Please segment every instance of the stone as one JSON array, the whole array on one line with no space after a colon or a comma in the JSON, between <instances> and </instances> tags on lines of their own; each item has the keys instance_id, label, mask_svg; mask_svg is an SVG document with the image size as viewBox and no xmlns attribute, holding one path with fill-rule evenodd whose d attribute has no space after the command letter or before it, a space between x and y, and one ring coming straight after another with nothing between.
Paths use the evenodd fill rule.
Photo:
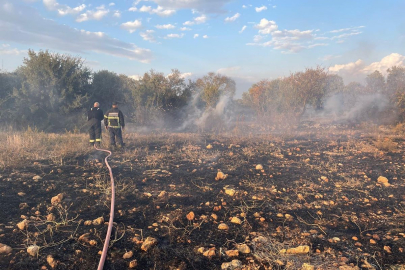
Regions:
<instances>
[{"instance_id":1,"label":"stone","mask_svg":"<svg viewBox=\"0 0 405 270\"><path fill-rule=\"evenodd\" d=\"M243 222L237 217L232 217L231 222L232 223L236 224L240 224Z\"/></svg>"},{"instance_id":2,"label":"stone","mask_svg":"<svg viewBox=\"0 0 405 270\"><path fill-rule=\"evenodd\" d=\"M47 263L52 267L50 268L55 268L57 266L57 262L53 257L52 255L48 255L47 258Z\"/></svg>"},{"instance_id":3,"label":"stone","mask_svg":"<svg viewBox=\"0 0 405 270\"><path fill-rule=\"evenodd\" d=\"M146 251L147 251L152 247L158 243L156 242L158 242L156 238L151 237L147 237L144 241L141 247L141 250Z\"/></svg>"},{"instance_id":4,"label":"stone","mask_svg":"<svg viewBox=\"0 0 405 270\"><path fill-rule=\"evenodd\" d=\"M95 240L90 240L89 243L91 246L95 246L99 243Z\"/></svg>"},{"instance_id":5,"label":"stone","mask_svg":"<svg viewBox=\"0 0 405 270\"><path fill-rule=\"evenodd\" d=\"M165 197L167 193L166 191L161 191L158 196L160 198Z\"/></svg>"},{"instance_id":6,"label":"stone","mask_svg":"<svg viewBox=\"0 0 405 270\"><path fill-rule=\"evenodd\" d=\"M222 223L218 225L218 229L221 230L228 230L229 228L229 226L227 224L223 223Z\"/></svg>"},{"instance_id":7,"label":"stone","mask_svg":"<svg viewBox=\"0 0 405 270\"><path fill-rule=\"evenodd\" d=\"M133 261L129 262L129 268L131 268L131 269L136 267L138 264L137 260L131 260Z\"/></svg>"},{"instance_id":8,"label":"stone","mask_svg":"<svg viewBox=\"0 0 405 270\"><path fill-rule=\"evenodd\" d=\"M390 186L389 182L387 178L382 176L379 176L377 180L377 182L381 184L386 187L389 187Z\"/></svg>"},{"instance_id":9,"label":"stone","mask_svg":"<svg viewBox=\"0 0 405 270\"><path fill-rule=\"evenodd\" d=\"M92 225L92 221L90 220L86 220L88 221L84 221L84 225L87 226L88 226Z\"/></svg>"},{"instance_id":10,"label":"stone","mask_svg":"<svg viewBox=\"0 0 405 270\"><path fill-rule=\"evenodd\" d=\"M213 213L212 215L211 213L211 217L215 220L219 219L218 218L218 216L217 215Z\"/></svg>"},{"instance_id":11,"label":"stone","mask_svg":"<svg viewBox=\"0 0 405 270\"><path fill-rule=\"evenodd\" d=\"M131 251L126 252L123 256L123 259L128 259L132 257L133 256L133 252Z\"/></svg>"},{"instance_id":12,"label":"stone","mask_svg":"<svg viewBox=\"0 0 405 270\"><path fill-rule=\"evenodd\" d=\"M194 212L190 211L192 212L189 212L186 216L189 221L190 221L194 220L195 216Z\"/></svg>"},{"instance_id":13,"label":"stone","mask_svg":"<svg viewBox=\"0 0 405 270\"><path fill-rule=\"evenodd\" d=\"M36 245L32 245L27 248L27 253L31 256L37 256L39 252L40 248Z\"/></svg>"},{"instance_id":14,"label":"stone","mask_svg":"<svg viewBox=\"0 0 405 270\"><path fill-rule=\"evenodd\" d=\"M384 248L384 252L385 251L388 253L392 253L391 248L390 246L384 246L383 250Z\"/></svg>"},{"instance_id":15,"label":"stone","mask_svg":"<svg viewBox=\"0 0 405 270\"><path fill-rule=\"evenodd\" d=\"M78 238L78 241L87 243L88 241L89 243L89 237L90 233L86 233L82 235Z\"/></svg>"},{"instance_id":16,"label":"stone","mask_svg":"<svg viewBox=\"0 0 405 270\"><path fill-rule=\"evenodd\" d=\"M239 251L237 250L229 250L225 251L225 252L228 257L238 257L239 255Z\"/></svg>"},{"instance_id":17,"label":"stone","mask_svg":"<svg viewBox=\"0 0 405 270\"><path fill-rule=\"evenodd\" d=\"M236 190L232 188L226 187L224 187L225 194L229 195L230 196L234 196L236 192Z\"/></svg>"},{"instance_id":18,"label":"stone","mask_svg":"<svg viewBox=\"0 0 405 270\"><path fill-rule=\"evenodd\" d=\"M237 270L242 269L242 262L238 260L231 260L233 261L229 262L222 263L221 268L221 269L226 270Z\"/></svg>"},{"instance_id":19,"label":"stone","mask_svg":"<svg viewBox=\"0 0 405 270\"><path fill-rule=\"evenodd\" d=\"M223 172L219 171L218 170L217 175L215 179L217 181L226 179L228 176L228 174L224 174Z\"/></svg>"},{"instance_id":20,"label":"stone","mask_svg":"<svg viewBox=\"0 0 405 270\"><path fill-rule=\"evenodd\" d=\"M10 246L0 243L0 254L8 254L12 252L12 248Z\"/></svg>"},{"instance_id":21,"label":"stone","mask_svg":"<svg viewBox=\"0 0 405 270\"><path fill-rule=\"evenodd\" d=\"M263 165L259 164L257 164L255 168L257 169L255 170L263 170Z\"/></svg>"},{"instance_id":22,"label":"stone","mask_svg":"<svg viewBox=\"0 0 405 270\"><path fill-rule=\"evenodd\" d=\"M217 248L213 247L209 249L203 253L203 256L210 258L216 255L216 249Z\"/></svg>"},{"instance_id":23,"label":"stone","mask_svg":"<svg viewBox=\"0 0 405 270\"><path fill-rule=\"evenodd\" d=\"M26 195L27 194L23 192L19 192L16 194L22 197Z\"/></svg>"},{"instance_id":24,"label":"stone","mask_svg":"<svg viewBox=\"0 0 405 270\"><path fill-rule=\"evenodd\" d=\"M251 251L248 245L244 244L239 244L241 245L237 245L237 247L238 251L244 254L249 254Z\"/></svg>"},{"instance_id":25,"label":"stone","mask_svg":"<svg viewBox=\"0 0 405 270\"><path fill-rule=\"evenodd\" d=\"M37 175L36 175L31 179L36 180L40 180L43 178L41 176Z\"/></svg>"},{"instance_id":26,"label":"stone","mask_svg":"<svg viewBox=\"0 0 405 270\"><path fill-rule=\"evenodd\" d=\"M63 199L64 195L61 193L51 198L51 204L57 204L61 203L61 202Z\"/></svg>"},{"instance_id":27,"label":"stone","mask_svg":"<svg viewBox=\"0 0 405 270\"><path fill-rule=\"evenodd\" d=\"M49 221L55 221L56 218L54 214L50 213L51 214L48 214L46 218L48 222Z\"/></svg>"},{"instance_id":28,"label":"stone","mask_svg":"<svg viewBox=\"0 0 405 270\"><path fill-rule=\"evenodd\" d=\"M314 265L308 264L309 263L304 263L301 268L301 270L314 270L315 269Z\"/></svg>"},{"instance_id":29,"label":"stone","mask_svg":"<svg viewBox=\"0 0 405 270\"><path fill-rule=\"evenodd\" d=\"M99 217L99 218L93 220L92 223L92 224L96 226L99 225L104 224L104 219L103 217Z\"/></svg>"},{"instance_id":30,"label":"stone","mask_svg":"<svg viewBox=\"0 0 405 270\"><path fill-rule=\"evenodd\" d=\"M26 230L24 229L28 228L28 220L24 219L24 220L18 223L17 226L20 230Z\"/></svg>"},{"instance_id":31,"label":"stone","mask_svg":"<svg viewBox=\"0 0 405 270\"><path fill-rule=\"evenodd\" d=\"M304 254L308 254L310 251L310 247L306 245L302 246L299 246L295 248L283 249L279 252L282 254L293 254L297 255Z\"/></svg>"}]
</instances>

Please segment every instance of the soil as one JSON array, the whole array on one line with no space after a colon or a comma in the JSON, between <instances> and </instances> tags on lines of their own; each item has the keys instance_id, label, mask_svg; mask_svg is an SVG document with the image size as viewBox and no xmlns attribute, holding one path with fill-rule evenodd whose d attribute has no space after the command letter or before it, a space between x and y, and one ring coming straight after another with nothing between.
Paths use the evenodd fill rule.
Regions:
<instances>
[{"instance_id":1,"label":"soil","mask_svg":"<svg viewBox=\"0 0 405 270\"><path fill-rule=\"evenodd\" d=\"M221 265L234 259L241 260L244 269L300 269L305 262L319 269L338 269L343 266L353 267L349 269L384 269L405 264L405 195L404 138L381 131L377 134L355 129L341 131L339 127L328 131L307 129L293 134L275 134L244 137L212 135L182 134L150 135L141 140L137 134L126 134L125 149L114 151L108 162L112 165L116 188L116 201L113 233L104 269L128 269L130 261L137 261L136 269L221 269ZM52 269L46 258L51 255L57 263L53 269L97 269L109 219L110 195L108 170L103 163L104 153L93 150L89 155L72 158L64 164L55 164L48 160L31 161L16 168L9 168L0 173L0 242L14 248L9 255L0 255L0 269ZM310 247L310 252L303 255L284 255L279 250L305 245ZM245 243L251 251L231 258L226 255L226 250L234 250ZM379 149L376 143L380 135L392 145L394 150ZM147 237L157 238L157 244L145 251L140 248ZM27 246L37 244L41 248L37 256L27 255ZM59 204L51 205L51 198L61 193L65 196ZM25 219L29 220L27 229L21 230L15 225ZM102 216L106 222L100 225L86 224ZM389 185L377 182L379 176L387 177ZM215 180L219 170L227 175L225 179ZM219 223L227 223L229 230L218 230ZM231 217L239 217L241 224L230 223ZM131 250L134 255L126 260L122 256ZM236 192L231 196L224 191L230 187ZM213 256L201 254L209 249L214 250ZM47 215L54 213L55 220L47 221ZM194 219L186 217L190 212L194 212ZM262 170L255 169L258 164L263 166ZM87 240L79 237L87 233Z\"/></svg>"}]
</instances>

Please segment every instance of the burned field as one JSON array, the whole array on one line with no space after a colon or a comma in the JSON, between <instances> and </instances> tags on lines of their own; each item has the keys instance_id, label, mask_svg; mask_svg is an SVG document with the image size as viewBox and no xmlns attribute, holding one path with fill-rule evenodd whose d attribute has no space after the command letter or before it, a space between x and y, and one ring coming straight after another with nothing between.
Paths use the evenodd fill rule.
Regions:
<instances>
[{"instance_id":1,"label":"burned field","mask_svg":"<svg viewBox=\"0 0 405 270\"><path fill-rule=\"evenodd\" d=\"M403 154L405 145L403 137L389 129L364 130L360 129L342 130L340 126L296 131L290 133L247 136L226 136L193 134L125 135L126 149L114 152L110 159L116 183L116 201L115 222L109 251L104 269L364 269L403 269L405 262L405 171ZM109 174L102 162L104 154L91 149L88 153L73 157L59 164L49 160L31 160L20 166L6 168L0 175L0 243L13 248L0 255L0 269L93 269L97 267L107 228L110 201ZM26 252L31 245L31 256Z\"/></svg>"}]
</instances>

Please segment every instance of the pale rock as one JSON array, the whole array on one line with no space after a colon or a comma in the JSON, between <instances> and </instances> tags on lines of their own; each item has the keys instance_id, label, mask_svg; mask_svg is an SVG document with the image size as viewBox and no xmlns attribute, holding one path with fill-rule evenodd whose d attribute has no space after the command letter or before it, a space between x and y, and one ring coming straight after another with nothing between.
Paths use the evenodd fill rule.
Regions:
<instances>
[{"instance_id":1,"label":"pale rock","mask_svg":"<svg viewBox=\"0 0 405 270\"><path fill-rule=\"evenodd\" d=\"M295 248L283 249L279 252L282 254L297 254L295 255L304 254L308 254L310 251L310 247L306 245L302 246L299 246Z\"/></svg>"},{"instance_id":2,"label":"pale rock","mask_svg":"<svg viewBox=\"0 0 405 270\"><path fill-rule=\"evenodd\" d=\"M92 224L96 226L99 225L104 224L104 219L103 217L99 217L99 218L93 220L92 223Z\"/></svg>"},{"instance_id":3,"label":"pale rock","mask_svg":"<svg viewBox=\"0 0 405 270\"><path fill-rule=\"evenodd\" d=\"M0 254L8 254L12 252L12 248L10 246L0 243Z\"/></svg>"},{"instance_id":4,"label":"pale rock","mask_svg":"<svg viewBox=\"0 0 405 270\"><path fill-rule=\"evenodd\" d=\"M228 257L238 257L239 255L239 251L237 250L229 250L225 251L225 252Z\"/></svg>"},{"instance_id":5,"label":"pale rock","mask_svg":"<svg viewBox=\"0 0 405 270\"><path fill-rule=\"evenodd\" d=\"M84 220L84 225L87 226L88 226L92 225L92 221L90 220L86 220L85 222Z\"/></svg>"},{"instance_id":6,"label":"pale rock","mask_svg":"<svg viewBox=\"0 0 405 270\"><path fill-rule=\"evenodd\" d=\"M123 259L128 259L132 257L133 256L133 252L131 251L126 252L123 256Z\"/></svg>"},{"instance_id":7,"label":"pale rock","mask_svg":"<svg viewBox=\"0 0 405 270\"><path fill-rule=\"evenodd\" d=\"M237 270L242 269L242 262L238 260L231 260L233 261L229 262L222 263L221 268L221 269L226 270Z\"/></svg>"},{"instance_id":8,"label":"pale rock","mask_svg":"<svg viewBox=\"0 0 405 270\"><path fill-rule=\"evenodd\" d=\"M90 240L89 243L91 246L95 246L99 243L95 240Z\"/></svg>"},{"instance_id":9,"label":"pale rock","mask_svg":"<svg viewBox=\"0 0 405 270\"><path fill-rule=\"evenodd\" d=\"M64 195L61 193L51 198L51 204L57 204L61 203L61 202L63 199Z\"/></svg>"},{"instance_id":10,"label":"pale rock","mask_svg":"<svg viewBox=\"0 0 405 270\"><path fill-rule=\"evenodd\" d=\"M166 191L161 191L158 196L160 198L165 197L167 193Z\"/></svg>"},{"instance_id":11,"label":"pale rock","mask_svg":"<svg viewBox=\"0 0 405 270\"><path fill-rule=\"evenodd\" d=\"M214 247L209 249L203 253L203 256L210 258L216 255L216 248Z\"/></svg>"},{"instance_id":12,"label":"pale rock","mask_svg":"<svg viewBox=\"0 0 405 270\"><path fill-rule=\"evenodd\" d=\"M197 250L198 253L203 254L205 250L205 248L203 247L199 247Z\"/></svg>"},{"instance_id":13,"label":"pale rock","mask_svg":"<svg viewBox=\"0 0 405 270\"><path fill-rule=\"evenodd\" d=\"M82 235L78 238L78 241L88 243L89 241L89 237L90 233L86 233Z\"/></svg>"},{"instance_id":14,"label":"pale rock","mask_svg":"<svg viewBox=\"0 0 405 270\"><path fill-rule=\"evenodd\" d=\"M232 223L237 224L241 224L242 223L240 219L237 217L232 217L231 222Z\"/></svg>"},{"instance_id":15,"label":"pale rock","mask_svg":"<svg viewBox=\"0 0 405 270\"><path fill-rule=\"evenodd\" d=\"M133 261L129 262L129 268L131 268L131 269L136 267L138 264L137 260L131 260Z\"/></svg>"},{"instance_id":16,"label":"pale rock","mask_svg":"<svg viewBox=\"0 0 405 270\"><path fill-rule=\"evenodd\" d=\"M28 220L24 219L24 220L18 223L17 226L20 230L26 230L24 229L28 228Z\"/></svg>"},{"instance_id":17,"label":"pale rock","mask_svg":"<svg viewBox=\"0 0 405 270\"><path fill-rule=\"evenodd\" d=\"M236 190L232 188L228 187L224 187L225 194L229 195L230 196L234 196L236 192Z\"/></svg>"},{"instance_id":18,"label":"pale rock","mask_svg":"<svg viewBox=\"0 0 405 270\"><path fill-rule=\"evenodd\" d=\"M256 170L263 170L263 165L259 164L256 165Z\"/></svg>"},{"instance_id":19,"label":"pale rock","mask_svg":"<svg viewBox=\"0 0 405 270\"><path fill-rule=\"evenodd\" d=\"M17 195L22 197L26 195L26 193L22 192L18 192Z\"/></svg>"},{"instance_id":20,"label":"pale rock","mask_svg":"<svg viewBox=\"0 0 405 270\"><path fill-rule=\"evenodd\" d=\"M228 174L224 174L223 172L219 171L218 170L217 175L215 179L217 181L226 179L228 176Z\"/></svg>"},{"instance_id":21,"label":"pale rock","mask_svg":"<svg viewBox=\"0 0 405 270\"><path fill-rule=\"evenodd\" d=\"M377 182L381 184L386 187L389 187L390 186L389 182L387 178L382 176L379 176L377 180Z\"/></svg>"},{"instance_id":22,"label":"pale rock","mask_svg":"<svg viewBox=\"0 0 405 270\"><path fill-rule=\"evenodd\" d=\"M308 264L309 263L304 263L301 268L301 270L314 270L315 269L314 265Z\"/></svg>"},{"instance_id":23,"label":"pale rock","mask_svg":"<svg viewBox=\"0 0 405 270\"><path fill-rule=\"evenodd\" d=\"M27 248L27 253L32 256L37 256L39 252L39 247L36 245L32 245Z\"/></svg>"},{"instance_id":24,"label":"pale rock","mask_svg":"<svg viewBox=\"0 0 405 270\"><path fill-rule=\"evenodd\" d=\"M211 213L211 217L215 220L219 219L218 218L218 216L217 215L213 213L212 215Z\"/></svg>"},{"instance_id":25,"label":"pale rock","mask_svg":"<svg viewBox=\"0 0 405 270\"><path fill-rule=\"evenodd\" d=\"M190 212L186 215L187 219L187 220L191 221L194 220L195 216L194 212L190 211L192 212Z\"/></svg>"},{"instance_id":26,"label":"pale rock","mask_svg":"<svg viewBox=\"0 0 405 270\"><path fill-rule=\"evenodd\" d=\"M141 247L142 250L144 251L148 251L152 246L156 245L158 241L157 240L156 238L151 237L147 237L143 243Z\"/></svg>"},{"instance_id":27,"label":"pale rock","mask_svg":"<svg viewBox=\"0 0 405 270\"><path fill-rule=\"evenodd\" d=\"M384 246L383 250L384 248L384 252L385 251L388 253L392 253L391 248L390 246Z\"/></svg>"},{"instance_id":28,"label":"pale rock","mask_svg":"<svg viewBox=\"0 0 405 270\"><path fill-rule=\"evenodd\" d=\"M249 254L251 251L248 245L244 244L239 244L241 245L237 245L237 247L238 251L244 254Z\"/></svg>"},{"instance_id":29,"label":"pale rock","mask_svg":"<svg viewBox=\"0 0 405 270\"><path fill-rule=\"evenodd\" d=\"M43 178L41 176L37 175L32 178L34 180L40 180Z\"/></svg>"},{"instance_id":30,"label":"pale rock","mask_svg":"<svg viewBox=\"0 0 405 270\"><path fill-rule=\"evenodd\" d=\"M48 222L49 221L55 221L56 218L54 214L50 213L51 214L48 214L46 218Z\"/></svg>"},{"instance_id":31,"label":"pale rock","mask_svg":"<svg viewBox=\"0 0 405 270\"><path fill-rule=\"evenodd\" d=\"M48 255L47 258L47 263L53 268L55 268L57 266L57 262L53 257L52 255Z\"/></svg>"},{"instance_id":32,"label":"pale rock","mask_svg":"<svg viewBox=\"0 0 405 270\"><path fill-rule=\"evenodd\" d=\"M205 147L208 149L212 149L214 147L210 144L209 144Z\"/></svg>"},{"instance_id":33,"label":"pale rock","mask_svg":"<svg viewBox=\"0 0 405 270\"><path fill-rule=\"evenodd\" d=\"M218 229L221 230L228 230L229 228L229 226L227 224L223 223L222 223L218 225Z\"/></svg>"}]
</instances>

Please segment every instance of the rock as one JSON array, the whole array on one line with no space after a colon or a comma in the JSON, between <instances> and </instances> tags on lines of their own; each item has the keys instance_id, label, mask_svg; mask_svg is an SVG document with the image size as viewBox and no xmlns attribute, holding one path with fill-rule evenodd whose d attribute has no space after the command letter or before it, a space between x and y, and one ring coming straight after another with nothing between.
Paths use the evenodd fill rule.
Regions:
<instances>
[{"instance_id":1,"label":"rock","mask_svg":"<svg viewBox=\"0 0 405 270\"><path fill-rule=\"evenodd\" d=\"M22 197L26 195L26 193L22 192L18 192L17 195Z\"/></svg>"},{"instance_id":2,"label":"rock","mask_svg":"<svg viewBox=\"0 0 405 270\"><path fill-rule=\"evenodd\" d=\"M63 199L64 195L61 193L51 198L51 204L57 204L61 203L61 202Z\"/></svg>"},{"instance_id":3,"label":"rock","mask_svg":"<svg viewBox=\"0 0 405 270\"><path fill-rule=\"evenodd\" d=\"M279 252L282 254L294 254L298 255L303 254L308 254L310 250L310 247L306 245L302 246L299 246L295 248L283 249Z\"/></svg>"},{"instance_id":4,"label":"rock","mask_svg":"<svg viewBox=\"0 0 405 270\"><path fill-rule=\"evenodd\" d=\"M194 212L190 211L192 212L189 212L186 216L189 221L190 221L194 220L195 216Z\"/></svg>"},{"instance_id":5,"label":"rock","mask_svg":"<svg viewBox=\"0 0 405 270\"><path fill-rule=\"evenodd\" d=\"M244 254L249 254L251 251L248 245L244 244L239 244L241 245L237 245L237 247L238 251Z\"/></svg>"},{"instance_id":6,"label":"rock","mask_svg":"<svg viewBox=\"0 0 405 270\"><path fill-rule=\"evenodd\" d=\"M132 260L129 264L129 268L134 268L138 265L137 260Z\"/></svg>"},{"instance_id":7,"label":"rock","mask_svg":"<svg viewBox=\"0 0 405 270\"><path fill-rule=\"evenodd\" d=\"M27 253L32 256L37 256L39 252L39 247L36 245L32 245L27 248Z\"/></svg>"},{"instance_id":8,"label":"rock","mask_svg":"<svg viewBox=\"0 0 405 270\"><path fill-rule=\"evenodd\" d=\"M141 250L146 251L148 251L152 246L156 245L158 241L157 240L156 238L151 237L147 237L141 247Z\"/></svg>"},{"instance_id":9,"label":"rock","mask_svg":"<svg viewBox=\"0 0 405 270\"><path fill-rule=\"evenodd\" d=\"M315 269L314 265L308 264L309 263L304 263L301 268L301 270L314 270Z\"/></svg>"},{"instance_id":10,"label":"rock","mask_svg":"<svg viewBox=\"0 0 405 270\"><path fill-rule=\"evenodd\" d=\"M27 203L20 203L19 206L20 209L22 210L29 207Z\"/></svg>"},{"instance_id":11,"label":"rock","mask_svg":"<svg viewBox=\"0 0 405 270\"><path fill-rule=\"evenodd\" d=\"M213 247L203 253L203 256L210 258L216 255L216 249L217 248Z\"/></svg>"},{"instance_id":12,"label":"rock","mask_svg":"<svg viewBox=\"0 0 405 270\"><path fill-rule=\"evenodd\" d=\"M82 235L78 238L78 241L87 243L88 241L89 243L89 237L90 233L86 233Z\"/></svg>"},{"instance_id":13,"label":"rock","mask_svg":"<svg viewBox=\"0 0 405 270\"><path fill-rule=\"evenodd\" d=\"M52 255L48 255L47 258L47 263L53 268L55 268L57 266L57 262L53 257Z\"/></svg>"},{"instance_id":14,"label":"rock","mask_svg":"<svg viewBox=\"0 0 405 270\"><path fill-rule=\"evenodd\" d=\"M215 220L219 219L218 218L218 216L217 215L213 213L212 215L211 213L211 217Z\"/></svg>"},{"instance_id":15,"label":"rock","mask_svg":"<svg viewBox=\"0 0 405 270\"><path fill-rule=\"evenodd\" d=\"M255 168L257 169L255 170L263 170L263 165L259 164L257 164Z\"/></svg>"},{"instance_id":16,"label":"rock","mask_svg":"<svg viewBox=\"0 0 405 270\"><path fill-rule=\"evenodd\" d=\"M158 196L160 198L165 197L167 194L167 192L165 191L161 191Z\"/></svg>"},{"instance_id":17,"label":"rock","mask_svg":"<svg viewBox=\"0 0 405 270\"><path fill-rule=\"evenodd\" d=\"M92 224L96 226L99 225L104 224L104 219L103 217L99 217L99 218L93 220L92 223Z\"/></svg>"},{"instance_id":18,"label":"rock","mask_svg":"<svg viewBox=\"0 0 405 270\"><path fill-rule=\"evenodd\" d=\"M223 172L219 171L218 170L217 175L215 179L217 181L226 179L228 176L228 174L224 174Z\"/></svg>"},{"instance_id":19,"label":"rock","mask_svg":"<svg viewBox=\"0 0 405 270\"><path fill-rule=\"evenodd\" d=\"M392 253L391 248L390 246L384 246L384 251L386 251L388 253Z\"/></svg>"},{"instance_id":20,"label":"rock","mask_svg":"<svg viewBox=\"0 0 405 270\"><path fill-rule=\"evenodd\" d=\"M339 270L360 270L360 268L356 266L352 266L345 265L341 266L340 265Z\"/></svg>"},{"instance_id":21,"label":"rock","mask_svg":"<svg viewBox=\"0 0 405 270\"><path fill-rule=\"evenodd\" d=\"M51 214L48 214L46 218L48 222L49 221L55 221L56 218L54 214L50 213Z\"/></svg>"},{"instance_id":22,"label":"rock","mask_svg":"<svg viewBox=\"0 0 405 270\"><path fill-rule=\"evenodd\" d=\"M231 260L233 261L229 262L222 263L221 268L221 269L228 270L237 270L242 269L242 262L238 260Z\"/></svg>"},{"instance_id":23,"label":"rock","mask_svg":"<svg viewBox=\"0 0 405 270\"><path fill-rule=\"evenodd\" d=\"M377 243L374 239L370 239L370 244L376 244Z\"/></svg>"},{"instance_id":24,"label":"rock","mask_svg":"<svg viewBox=\"0 0 405 270\"><path fill-rule=\"evenodd\" d=\"M222 223L218 225L218 229L221 230L228 230L229 228L229 226L227 224L223 223Z\"/></svg>"},{"instance_id":25,"label":"rock","mask_svg":"<svg viewBox=\"0 0 405 270\"><path fill-rule=\"evenodd\" d=\"M90 240L89 243L91 246L95 246L99 243L95 240Z\"/></svg>"},{"instance_id":26,"label":"rock","mask_svg":"<svg viewBox=\"0 0 405 270\"><path fill-rule=\"evenodd\" d=\"M12 248L10 246L0 243L0 254L8 254L12 252Z\"/></svg>"},{"instance_id":27,"label":"rock","mask_svg":"<svg viewBox=\"0 0 405 270\"><path fill-rule=\"evenodd\" d=\"M17 226L20 230L26 230L24 229L28 228L28 220L24 219L24 220L18 223Z\"/></svg>"},{"instance_id":28,"label":"rock","mask_svg":"<svg viewBox=\"0 0 405 270\"><path fill-rule=\"evenodd\" d=\"M231 219L231 223L237 224L241 224L242 222L238 217L234 217Z\"/></svg>"},{"instance_id":29,"label":"rock","mask_svg":"<svg viewBox=\"0 0 405 270\"><path fill-rule=\"evenodd\" d=\"M86 220L85 222L84 220L84 225L87 226L88 226L92 225L92 221L90 220Z\"/></svg>"},{"instance_id":30,"label":"rock","mask_svg":"<svg viewBox=\"0 0 405 270\"><path fill-rule=\"evenodd\" d=\"M230 196L234 196L236 192L236 190L232 188L226 187L224 187L225 194L229 195Z\"/></svg>"},{"instance_id":31,"label":"rock","mask_svg":"<svg viewBox=\"0 0 405 270\"><path fill-rule=\"evenodd\" d=\"M31 179L36 180L40 180L43 178L41 176L37 175L36 175Z\"/></svg>"},{"instance_id":32,"label":"rock","mask_svg":"<svg viewBox=\"0 0 405 270\"><path fill-rule=\"evenodd\" d=\"M228 257L238 257L239 255L239 251L237 250L229 250L225 251L225 252Z\"/></svg>"},{"instance_id":33,"label":"rock","mask_svg":"<svg viewBox=\"0 0 405 270\"><path fill-rule=\"evenodd\" d=\"M208 149L212 149L214 147L210 144L209 144L205 147Z\"/></svg>"},{"instance_id":34,"label":"rock","mask_svg":"<svg viewBox=\"0 0 405 270\"><path fill-rule=\"evenodd\" d=\"M200 247L197 249L197 253L203 254L205 250L205 248L204 247Z\"/></svg>"},{"instance_id":35,"label":"rock","mask_svg":"<svg viewBox=\"0 0 405 270\"><path fill-rule=\"evenodd\" d=\"M132 257L133 256L133 252L131 251L126 252L123 256L123 259L128 259Z\"/></svg>"},{"instance_id":36,"label":"rock","mask_svg":"<svg viewBox=\"0 0 405 270\"><path fill-rule=\"evenodd\" d=\"M377 182L381 184L386 187L389 187L390 185L387 178L382 176L379 176L377 180Z\"/></svg>"}]
</instances>

